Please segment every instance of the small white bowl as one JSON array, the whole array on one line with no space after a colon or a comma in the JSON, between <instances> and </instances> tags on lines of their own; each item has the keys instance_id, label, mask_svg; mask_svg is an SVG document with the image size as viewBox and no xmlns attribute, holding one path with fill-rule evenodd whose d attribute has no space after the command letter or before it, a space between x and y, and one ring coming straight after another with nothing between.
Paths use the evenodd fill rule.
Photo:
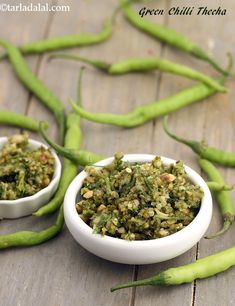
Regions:
<instances>
[{"instance_id":1,"label":"small white bowl","mask_svg":"<svg viewBox=\"0 0 235 306\"><path fill-rule=\"evenodd\" d=\"M88 174L83 170L71 183L66 193L64 201L64 209L65 221L69 230L77 242L86 249L92 253L98 256L111 261L127 264L150 264L165 261L173 258L185 252L194 246L202 237L205 233L210 223L212 215L212 201L211 194L206 183L201 176L189 167L185 166L186 172L193 183L200 186L204 190L204 195L199 212L191 223L181 230L171 235L161 238L149 240L137 241L128 241L121 239L108 236L104 236L93 233L93 229L84 222L77 213L75 205L84 179ZM155 156L146 154L132 154L125 155L123 159L132 162L151 162ZM100 161L94 165L103 166L110 164L114 157ZM177 161L165 157L161 157L163 163L167 165Z\"/></svg>"},{"instance_id":2,"label":"small white bowl","mask_svg":"<svg viewBox=\"0 0 235 306\"><path fill-rule=\"evenodd\" d=\"M61 172L61 164L59 159L57 155L52 151L52 153L55 159L55 168L53 177L49 185L43 189L31 196L26 197L14 200L0 200L0 218L7 218L12 219L21 217L29 215L33 213L43 205L47 203L55 192L58 186L60 178ZM29 143L28 148L31 149L35 149L41 146L48 148L47 146L40 142L35 140L29 139ZM0 150L4 145L7 141L7 137L0 137Z\"/></svg>"}]
</instances>

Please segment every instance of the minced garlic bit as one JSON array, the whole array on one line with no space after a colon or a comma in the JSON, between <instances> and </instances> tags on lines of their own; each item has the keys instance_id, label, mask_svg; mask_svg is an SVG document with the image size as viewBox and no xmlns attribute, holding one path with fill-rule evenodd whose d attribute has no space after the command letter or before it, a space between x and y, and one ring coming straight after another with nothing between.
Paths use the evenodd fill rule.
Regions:
<instances>
[{"instance_id":1,"label":"minced garlic bit","mask_svg":"<svg viewBox=\"0 0 235 306\"><path fill-rule=\"evenodd\" d=\"M33 150L28 150L28 137L27 133L22 135L14 135L8 138L7 142L0 151L0 200L13 200L33 195L50 184L54 173L55 160L51 152L43 147Z\"/></svg>"},{"instance_id":2,"label":"minced garlic bit","mask_svg":"<svg viewBox=\"0 0 235 306\"><path fill-rule=\"evenodd\" d=\"M155 157L151 163L132 163L122 161L123 154L117 153L112 163L102 168L88 167L86 169L88 175L85 179L81 190L82 200L76 204L77 211L82 219L97 233L127 240L146 240L164 237L174 233L180 230L189 224L195 217L200 207L201 201L203 196L203 192L200 187L193 184L189 179L185 171L182 161L175 162L177 164L164 165L160 157Z\"/></svg>"}]
</instances>

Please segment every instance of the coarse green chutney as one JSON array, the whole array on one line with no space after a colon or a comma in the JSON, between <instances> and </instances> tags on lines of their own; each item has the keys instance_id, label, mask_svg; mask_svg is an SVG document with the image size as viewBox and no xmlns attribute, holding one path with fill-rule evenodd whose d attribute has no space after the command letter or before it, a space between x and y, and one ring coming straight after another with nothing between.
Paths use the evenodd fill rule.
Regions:
<instances>
[{"instance_id":1,"label":"coarse green chutney","mask_svg":"<svg viewBox=\"0 0 235 306\"><path fill-rule=\"evenodd\" d=\"M0 200L14 200L32 195L49 185L53 177L55 165L55 160L50 150L42 146L32 150L28 148L28 137L27 133L22 135L14 135L10 137L0 151Z\"/></svg>"},{"instance_id":2,"label":"coarse green chutney","mask_svg":"<svg viewBox=\"0 0 235 306\"><path fill-rule=\"evenodd\" d=\"M84 221L97 233L127 240L146 240L164 237L179 231L190 223L198 213L203 195L202 189L191 182L186 172L182 161L177 161L175 164L165 165L162 161L160 157L155 157L151 163L132 163L122 160L123 154L117 153L112 163L102 168L91 166L84 168L88 174L83 183L81 190L82 199L76 205L77 212Z\"/></svg>"}]
</instances>

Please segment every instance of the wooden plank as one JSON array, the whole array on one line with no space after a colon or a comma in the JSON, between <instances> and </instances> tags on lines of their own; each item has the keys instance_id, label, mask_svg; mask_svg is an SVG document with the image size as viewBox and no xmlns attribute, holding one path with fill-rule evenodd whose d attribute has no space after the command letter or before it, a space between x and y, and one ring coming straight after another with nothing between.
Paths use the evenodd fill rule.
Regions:
<instances>
[{"instance_id":1,"label":"wooden plank","mask_svg":"<svg viewBox=\"0 0 235 306\"><path fill-rule=\"evenodd\" d=\"M34 262L31 258L35 259L33 249L28 251L23 249L1 251L0 256L0 264L2 272L1 283L2 284L0 292L1 300L1 304L6 305L10 305L15 304L15 300L19 304L22 296L26 296L26 301L23 305L29 305L27 302L28 298L24 290L26 290L24 279L29 277L31 272L30 267ZM7 39L12 42L19 45L33 40L42 39L45 35L48 19L50 17L48 13L39 13L33 12L29 13L23 12L1 12L0 24L1 32L0 30L1 37ZM30 96L27 90L25 90L15 76L7 60L0 62L1 69L0 78L0 101L1 109L5 109L25 114ZM0 222L1 234L8 233L21 230L30 229L38 230L45 227L55 221L53 216L43 220L37 219L31 217L14 220L4 220ZM1 126L0 131L0 136L10 135L14 133L20 133L19 129ZM29 65L33 71L36 71L39 58L36 56L27 58ZM11 5L18 5L19 1L11 1ZM43 0L40 4L52 2ZM32 23L36 25L40 24L41 26L32 27Z\"/></svg>"},{"instance_id":2,"label":"wooden plank","mask_svg":"<svg viewBox=\"0 0 235 306\"><path fill-rule=\"evenodd\" d=\"M109 305L116 305L115 299L122 300L124 304L130 299L129 295L122 296L122 292L116 295L111 295L108 291L105 296L99 294L104 286L109 289L108 282L113 283L115 282L113 278L119 277L120 281L125 281L127 276L131 271L131 267L120 267L116 264L108 264L103 260L99 259L80 248L66 230L66 238L61 237L57 244L50 245L50 250L53 250L53 254L62 254L58 261L53 260L49 267L44 263L48 261L47 253L43 257L39 254L35 258L35 250L31 249L27 251L34 256L35 260L41 261L40 267L37 266L31 267L32 275L24 284L31 291L30 300L28 295L22 296L21 301L22 304L29 303L48 304L67 305L73 305L79 301L87 305L92 305L95 299L98 305L102 305L104 299L106 300L108 295ZM39 76L61 97L67 97L74 96L77 82L77 69L73 72L69 71L61 74L61 67L52 69L57 66L47 65L46 58L42 60ZM31 117L38 118L50 118L41 107L35 104L35 100L32 98L28 113ZM72 20L76 21L75 27L79 29L83 23L81 19L76 20L76 12L80 9L85 12L82 7L74 6L72 15L68 16L68 21ZM51 35L55 35L58 33L53 33L53 29L59 30L65 28L62 26L57 26L64 23L64 16L60 15L53 25ZM63 293L65 288L72 292L69 303L66 296ZM63 83L63 88L60 81L53 76L60 75L64 76ZM55 270L59 276L49 280L49 275L52 275ZM34 270L40 271L40 277L35 278ZM76 31L71 24L68 31L72 32ZM45 285L41 290L41 282L46 279ZM50 282L50 287L52 286L55 290L48 290L48 282ZM40 298L39 288L43 293L44 299ZM97 19L97 24L100 28L102 20ZM49 246L47 245L39 247L47 250ZM17 280L18 287L23 288ZM22 273L26 267L22 267L21 269ZM90 31L90 29L84 29L84 31ZM61 267L60 262L65 263ZM73 267L76 263L76 269ZM66 247L67 243L70 247ZM55 124L53 128L55 131Z\"/></svg>"},{"instance_id":3,"label":"wooden plank","mask_svg":"<svg viewBox=\"0 0 235 306\"><path fill-rule=\"evenodd\" d=\"M190 139L201 139L203 136L204 128L209 112L212 118L214 118L210 108L214 107L215 98L211 98L206 101L199 104L192 105L171 115L169 122L172 129L178 134ZM218 43L222 44L217 36L217 33L213 27L215 20L211 17L193 15L193 18L189 16L168 16L168 25L186 35L203 47L211 53L210 46ZM137 289L136 294L136 305L141 305L145 303L148 305L172 305L176 303L183 305L194 305L194 289L193 284L189 284L172 288L149 288ZM158 154L163 155L182 160L190 166L199 171L196 156L189 149L182 145L175 142L167 137L162 130L162 120L157 120L153 134L153 145ZM196 257L196 248L193 249L181 256L165 263L153 265L146 267L140 267L138 275L139 279L153 275L154 271L158 272L170 267L182 265L194 261ZM172 48L166 47L164 54L165 57L179 63L185 64L213 76L217 74L210 66L183 53ZM208 291L208 288L202 284L201 288L196 290L196 306L199 299L202 302L198 305L219 305L228 303L231 299L231 294L224 297L223 289L216 294L213 289ZM164 75L161 80L159 98L174 94L174 93L192 84L192 81L170 75ZM214 55L222 64L226 65L225 51L220 48L220 53L217 48L212 51ZM175 6L186 7L190 5L187 1L170 1L168 8ZM217 17L219 21L217 24L223 34L224 28L220 26L220 20L224 25L223 17ZM212 295L216 296L220 295L221 303L216 304L216 298L211 302ZM226 42L226 50L231 50L232 44ZM196 7L201 5L198 0L192 5ZM216 7L220 5L218 1L212 4ZM208 252L209 248L203 245L204 251ZM222 98L222 94L217 96L218 101ZM212 279L211 283L216 284L216 279ZM226 130L225 124L220 129ZM212 6L209 2L205 5ZM230 274L230 279L232 279L233 274ZM205 294L201 295L204 290ZM197 29L195 31L195 24Z\"/></svg>"},{"instance_id":4,"label":"wooden plank","mask_svg":"<svg viewBox=\"0 0 235 306\"><path fill-rule=\"evenodd\" d=\"M179 288L164 288L160 287L138 288L136 290L136 305L157 305L172 305L172 301L178 301L179 304L184 305L190 305L192 300L193 286L182 286ZM172 158L177 160L181 159L190 166L195 167L195 163L189 156L188 152L182 146L178 146L164 134L162 127L162 119L157 119L154 124L152 134L152 150L155 154ZM139 266L138 279L142 279L173 266L177 266L192 261L195 257L196 248L192 248L190 251L172 260L163 263L159 263L154 265L143 266ZM159 90L157 93L157 99L161 99L173 95L177 92L189 86L193 82L183 78L168 74L162 74L160 79ZM190 115L189 110L186 108L170 116L170 125L180 134L184 133L185 128L182 124ZM179 63L191 65L192 67L192 59L170 48L165 46L163 52L163 57ZM175 18L171 21L166 13L165 17L166 19L165 23L170 26L173 27L182 22L182 19ZM187 129L189 133L193 130L189 127ZM170 4L168 4L165 11L168 11ZM158 18L155 17L155 22L158 22ZM155 3L155 8L158 7Z\"/></svg>"},{"instance_id":5,"label":"wooden plank","mask_svg":"<svg viewBox=\"0 0 235 306\"><path fill-rule=\"evenodd\" d=\"M105 305L130 304L132 297L132 291L125 292L109 293L110 286L115 283L127 281L133 275L133 267L106 262L86 252L74 241L69 238L70 247L63 247L62 261L68 263L66 267L71 279L76 281L69 283L71 295L69 304L74 305L79 297L80 304L87 305L93 305L95 300L96 305ZM131 110L133 107L153 100L155 96L155 87L157 74L133 75L113 78L87 67L83 84L83 102L85 108L95 111L125 112ZM84 147L108 156L119 150L126 152L142 152L141 138L145 136L145 152L150 152L151 124L131 131L89 123L83 120L84 140ZM79 54L102 59L109 61L113 61L130 56L147 55L149 50L143 47L138 47L139 37L143 40L143 44L160 51L160 46L147 37L128 25L121 16L118 16L112 39L101 45L77 49L70 52L79 52ZM71 14L68 16L56 15L53 21L50 33L51 36L57 35L69 30L63 24L69 24L70 32L91 31L96 32L100 30L104 19L110 17L117 1L99 1L99 9L102 14L95 14L96 10L95 0L88 2L84 1L77 4L71 2L72 7ZM66 102L67 98L75 96L78 72L81 64L58 61L54 61L47 65L46 58L41 62L40 77ZM51 299L51 303L60 303L67 306L67 297L54 295ZM33 101L28 112L33 116L39 116L37 108L37 115ZM56 254L60 253L61 246L64 242L60 240L60 244L54 245L54 250ZM68 286L66 277L60 281L63 288ZM78 268L76 270L70 261L71 255ZM64 275L64 267L60 267L58 273ZM57 280L50 280L51 285L56 287ZM80 18L76 17L78 11L83 13ZM91 21L87 16L88 11L93 17ZM62 79L58 83L57 75L61 75ZM66 230L64 234L70 237ZM127 35L122 36L125 30ZM132 142L128 142L131 136ZM105 294L99 293L105 290Z\"/></svg>"},{"instance_id":6,"label":"wooden plank","mask_svg":"<svg viewBox=\"0 0 235 306\"><path fill-rule=\"evenodd\" d=\"M226 95L218 95L213 100L213 105L209 104L206 105L206 117L204 129L204 138L208 144L231 152L235 151L234 138L234 126L235 118L234 95L234 80L227 82L230 92ZM233 293L234 289L235 269L233 268L228 271L212 278L197 282L195 301L195 306L210 305L226 305L230 306L235 304L235 298ZM235 39L231 29L234 27L234 17L235 3L226 0L222 5L227 9L228 15L224 18L217 18L217 22L211 22L207 24L207 31L209 31L211 37L215 42L213 52L221 62L226 62L224 54L228 51L234 52ZM234 243L233 227L224 235L214 239L208 240L200 240L199 257L204 257L227 248L231 247ZM221 218L216 202L214 201L213 219L210 227L208 233L214 233L220 229L222 225ZM225 180L234 185L234 178L235 170L223 167L218 168L224 176ZM219 1L215 1L215 6L221 5ZM232 196L235 201L235 194L233 190Z\"/></svg>"}]
</instances>

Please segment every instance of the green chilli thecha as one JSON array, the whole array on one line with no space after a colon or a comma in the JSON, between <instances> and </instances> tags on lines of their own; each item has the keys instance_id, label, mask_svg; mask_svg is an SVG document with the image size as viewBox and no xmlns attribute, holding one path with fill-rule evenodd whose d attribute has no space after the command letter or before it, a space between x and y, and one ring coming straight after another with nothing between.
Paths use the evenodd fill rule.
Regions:
<instances>
[{"instance_id":1,"label":"green chilli thecha","mask_svg":"<svg viewBox=\"0 0 235 306\"><path fill-rule=\"evenodd\" d=\"M36 149L28 149L28 134L16 135L9 137L5 145L0 149L0 200L14 200L32 195L49 185L53 177L55 164L55 160L50 150L42 146Z\"/></svg>"},{"instance_id":2,"label":"green chilli thecha","mask_svg":"<svg viewBox=\"0 0 235 306\"><path fill-rule=\"evenodd\" d=\"M149 163L132 163L122 160L123 156L121 153L116 153L112 163L101 168L93 166L84 168L88 175L84 180L81 190L82 199L76 204L76 208L79 215L93 230L96 233L126 240L146 240L164 237L172 234L180 230L189 224L196 216L200 208L201 201L203 197L203 192L200 186L195 185L191 182L186 173L182 161L179 161L174 164L165 165L160 157L156 157Z\"/></svg>"}]
</instances>

